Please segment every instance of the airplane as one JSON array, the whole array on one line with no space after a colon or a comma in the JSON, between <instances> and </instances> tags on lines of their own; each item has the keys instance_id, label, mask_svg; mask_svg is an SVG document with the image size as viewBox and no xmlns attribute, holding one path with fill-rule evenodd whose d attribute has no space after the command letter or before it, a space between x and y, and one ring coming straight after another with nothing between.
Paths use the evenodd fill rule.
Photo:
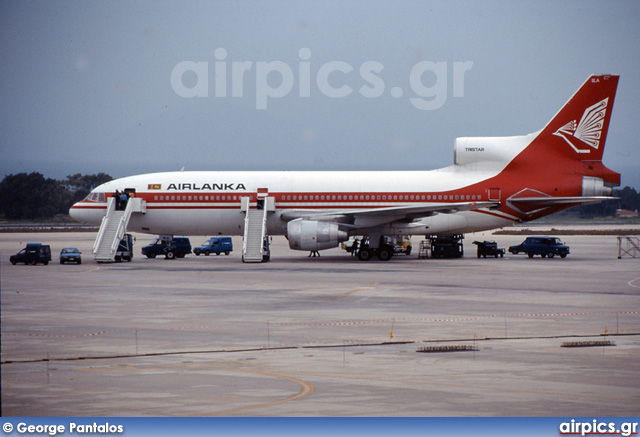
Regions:
<instances>
[{"instance_id":1,"label":"airplane","mask_svg":"<svg viewBox=\"0 0 640 437\"><path fill-rule=\"evenodd\" d=\"M527 135L504 137L465 137L455 139L453 165L440 169L425 171L184 171L145 174L113 180L96 187L85 199L71 206L70 215L80 222L100 224L113 208L113 193L117 190L131 194L135 204L126 227L128 231L155 234L167 239L174 235L244 235L243 261L249 261L247 244L254 240L262 262L269 259L268 236L284 235L293 250L315 251L333 248L352 237L363 238L357 255L360 260L378 259L386 261L393 256L393 248L386 237L413 235L438 236L490 230L536 219L578 205L612 199L612 188L620 185L620 175L604 166L602 159L619 77L615 75L591 75L543 129ZM250 236L251 223L258 223L258 236Z\"/></svg>"}]
</instances>

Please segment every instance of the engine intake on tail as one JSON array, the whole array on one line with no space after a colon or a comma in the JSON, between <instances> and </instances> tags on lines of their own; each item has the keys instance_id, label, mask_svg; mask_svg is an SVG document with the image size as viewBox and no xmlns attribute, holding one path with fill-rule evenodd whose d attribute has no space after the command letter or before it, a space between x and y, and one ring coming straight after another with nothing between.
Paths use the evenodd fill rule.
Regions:
<instances>
[{"instance_id":1,"label":"engine intake on tail","mask_svg":"<svg viewBox=\"0 0 640 437\"><path fill-rule=\"evenodd\" d=\"M339 225L331 222L313 221L300 219L296 219L287 224L287 236L290 248L296 250L305 250L313 251L327 249L335 247L341 242L347 240L348 236L347 232L339 229Z\"/></svg>"},{"instance_id":2,"label":"engine intake on tail","mask_svg":"<svg viewBox=\"0 0 640 437\"><path fill-rule=\"evenodd\" d=\"M587 176L583 176L582 185L582 196L612 196L612 187L606 186L605 181L601 178L591 177Z\"/></svg>"}]
</instances>

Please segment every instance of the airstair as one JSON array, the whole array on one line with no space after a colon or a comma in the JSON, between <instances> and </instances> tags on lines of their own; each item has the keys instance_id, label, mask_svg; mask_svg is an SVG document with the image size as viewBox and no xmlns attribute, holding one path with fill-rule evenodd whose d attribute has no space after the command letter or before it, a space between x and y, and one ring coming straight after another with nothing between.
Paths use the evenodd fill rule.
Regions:
<instances>
[{"instance_id":1,"label":"airstair","mask_svg":"<svg viewBox=\"0 0 640 437\"><path fill-rule=\"evenodd\" d=\"M133 212L145 212L146 202L139 198L132 197L127 202L126 208L123 210L116 209L116 198L110 197L107 204L107 213L103 219L97 236L93 248L94 259L98 262L114 262L116 254L120 241L124 238L129 221Z\"/></svg>"},{"instance_id":2,"label":"airstair","mask_svg":"<svg viewBox=\"0 0 640 437\"><path fill-rule=\"evenodd\" d=\"M267 228L267 221L268 213L274 204L273 199L268 197L266 190L259 190L257 202L255 206L251 205L249 197L243 198L242 208L245 213L244 230L243 253L242 258L243 262L254 263L268 261L270 256Z\"/></svg>"}]
</instances>

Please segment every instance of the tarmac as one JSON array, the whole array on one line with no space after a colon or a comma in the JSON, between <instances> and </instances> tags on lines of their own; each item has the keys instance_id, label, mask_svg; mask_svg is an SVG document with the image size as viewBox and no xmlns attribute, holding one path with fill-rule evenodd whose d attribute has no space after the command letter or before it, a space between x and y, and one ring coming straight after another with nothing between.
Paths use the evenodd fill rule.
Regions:
<instances>
[{"instance_id":1,"label":"tarmac","mask_svg":"<svg viewBox=\"0 0 640 437\"><path fill-rule=\"evenodd\" d=\"M263 417L322 416L635 416L640 410L640 258L619 257L616 236L560 236L572 249L566 260L506 254L504 258L477 258L473 240L495 240L503 248L522 242L523 236L469 234L464 241L464 259L418 259L418 237L413 237L414 253L396 256L390 261L360 261L338 248L324 251L318 259L289 249L285 238L274 236L270 263L242 264L242 239L234 237L235 252L228 256L188 256L179 260L149 259L140 256L140 248L154 237L137 233L133 262L97 264L90 253L96 233L84 232L0 233L1 340L2 416L256 416ZM54 260L47 266L10 265L9 257L29 242L50 243ZM57 257L62 247L77 246L84 253L82 265L59 265ZM207 237L190 237L194 247ZM562 347L577 342L584 347Z\"/></svg>"}]
</instances>

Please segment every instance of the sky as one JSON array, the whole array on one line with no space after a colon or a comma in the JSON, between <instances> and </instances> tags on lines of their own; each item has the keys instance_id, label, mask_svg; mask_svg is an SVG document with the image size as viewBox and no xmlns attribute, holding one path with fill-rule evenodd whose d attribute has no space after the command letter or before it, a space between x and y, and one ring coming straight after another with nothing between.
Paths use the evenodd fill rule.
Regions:
<instances>
[{"instance_id":1,"label":"sky","mask_svg":"<svg viewBox=\"0 0 640 437\"><path fill-rule=\"evenodd\" d=\"M159 171L188 170L428 170L452 165L454 138L464 136L508 136L532 133L542 128L592 73L621 75L603 163L622 174L622 184L640 188L640 25L640 1L271 1L59 1L6 0L0 3L0 176L35 171L60 180L71 174L107 173L114 177Z\"/></svg>"}]
</instances>

